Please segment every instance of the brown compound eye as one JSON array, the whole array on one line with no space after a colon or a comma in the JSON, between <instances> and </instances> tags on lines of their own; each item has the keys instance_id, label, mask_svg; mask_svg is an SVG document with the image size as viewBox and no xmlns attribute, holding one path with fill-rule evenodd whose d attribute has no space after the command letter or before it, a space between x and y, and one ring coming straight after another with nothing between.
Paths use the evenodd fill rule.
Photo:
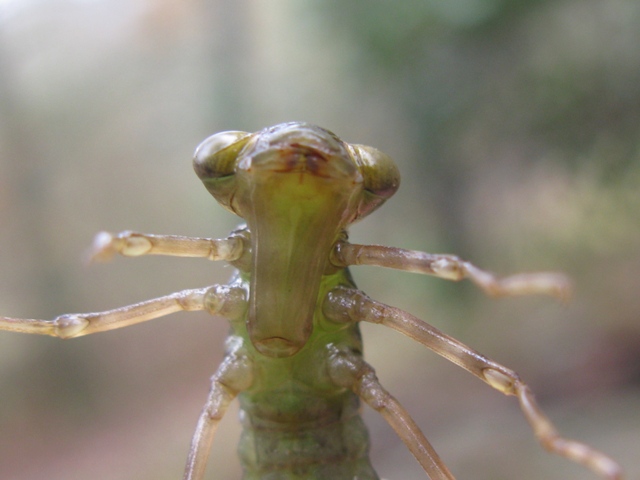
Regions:
<instances>
[{"instance_id":1,"label":"brown compound eye","mask_svg":"<svg viewBox=\"0 0 640 480\"><path fill-rule=\"evenodd\" d=\"M361 219L379 207L398 190L400 183L400 173L395 163L389 156L378 150L372 147L354 144L348 144L347 146L357 165L363 177L363 197L358 208L356 220Z\"/></svg>"},{"instance_id":2,"label":"brown compound eye","mask_svg":"<svg viewBox=\"0 0 640 480\"><path fill-rule=\"evenodd\" d=\"M227 131L214 134L206 139L198 146L194 155L193 166L196 173L207 189L217 200L221 205L235 213L231 205L236 183L234 179L240 153L246 144L253 135L247 132L235 131Z\"/></svg>"},{"instance_id":3,"label":"brown compound eye","mask_svg":"<svg viewBox=\"0 0 640 480\"><path fill-rule=\"evenodd\" d=\"M199 144L195 152L193 162L196 173L202 180L210 178L217 178L232 175L235 171L236 162L238 154L246 142L240 141L251 135L250 133L238 131L225 131L212 135Z\"/></svg>"}]
</instances>

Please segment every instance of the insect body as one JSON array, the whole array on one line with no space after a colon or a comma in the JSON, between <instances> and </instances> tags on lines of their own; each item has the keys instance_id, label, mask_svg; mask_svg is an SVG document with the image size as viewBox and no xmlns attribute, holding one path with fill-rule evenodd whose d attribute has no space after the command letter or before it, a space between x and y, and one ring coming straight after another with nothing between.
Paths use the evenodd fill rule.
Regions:
<instances>
[{"instance_id":1,"label":"insect body","mask_svg":"<svg viewBox=\"0 0 640 480\"><path fill-rule=\"evenodd\" d=\"M523 274L500 279L452 255L436 255L390 247L350 244L345 228L380 207L399 187L399 174L391 159L372 147L347 144L325 129L302 123L286 123L252 134L236 131L219 133L205 140L196 150L194 169L209 191L224 206L247 222L223 240L129 233L97 235L94 247L94 259L105 260L116 254L135 256L150 254L200 257L231 262L238 271L229 284L182 291L145 302L100 313L62 315L51 321L0 317L0 328L10 331L45 334L66 338L123 327L183 310L203 310L227 318L232 325L223 362L212 379L211 389L193 438L183 479L202 480L215 431L231 400L239 397L243 427L239 451L245 479L304 479L361 480L378 478L368 459L368 434L358 412L360 400L384 416L432 480L455 478L406 411L379 382L372 367L363 360L359 321L386 325L414 339L462 367L504 394L517 396L526 417L543 447L589 468L605 479L622 479L621 470L613 460L582 443L562 438L537 406L527 385L513 372L400 309L375 302L355 287L347 266L367 264L399 269L455 280L468 278L490 295L548 294L564 299L569 293L568 281L562 275L550 273Z\"/></svg>"}]
</instances>

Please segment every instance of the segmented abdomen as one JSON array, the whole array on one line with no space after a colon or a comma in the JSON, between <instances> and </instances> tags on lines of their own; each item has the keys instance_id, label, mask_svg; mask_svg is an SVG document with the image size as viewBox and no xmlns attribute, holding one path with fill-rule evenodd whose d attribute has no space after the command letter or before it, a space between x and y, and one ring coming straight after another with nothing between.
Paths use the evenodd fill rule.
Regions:
<instances>
[{"instance_id":1,"label":"segmented abdomen","mask_svg":"<svg viewBox=\"0 0 640 480\"><path fill-rule=\"evenodd\" d=\"M289 391L270 392L262 397L258 406L254 398L241 398L241 420L243 427L239 448L239 456L244 469L243 480L375 480L379 478L371 466L368 458L369 442L367 430L358 412L358 399L351 391L345 391L329 396L310 396L294 387ZM294 403L297 408L287 411Z\"/></svg>"}]
</instances>

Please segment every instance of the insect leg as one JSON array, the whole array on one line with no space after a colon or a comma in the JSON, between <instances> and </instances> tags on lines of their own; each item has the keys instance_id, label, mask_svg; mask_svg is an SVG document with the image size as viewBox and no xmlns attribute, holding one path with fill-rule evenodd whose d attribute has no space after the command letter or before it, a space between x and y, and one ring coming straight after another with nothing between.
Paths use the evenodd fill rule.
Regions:
<instances>
[{"instance_id":1,"label":"insect leg","mask_svg":"<svg viewBox=\"0 0 640 480\"><path fill-rule=\"evenodd\" d=\"M215 239L179 236L173 235L159 235L145 234L128 231L124 231L115 235L107 232L101 232L97 234L88 255L90 261L108 261L116 254L133 257L144 255L165 255L185 257L194 257L207 258L211 260L223 260L232 261L240 258L243 251L243 243L241 237L235 234L223 239Z\"/></svg>"},{"instance_id":2,"label":"insect leg","mask_svg":"<svg viewBox=\"0 0 640 480\"><path fill-rule=\"evenodd\" d=\"M374 301L358 290L339 287L329 293L323 305L323 311L328 318L338 322L365 321L388 326L423 344L431 350L463 368L504 394L517 396L522 410L542 446L550 451L589 468L603 478L611 480L622 480L622 471L618 464L602 453L582 443L561 437L551 422L542 412L538 406L530 389L515 372L493 361L476 351L403 310Z\"/></svg>"},{"instance_id":3,"label":"insect leg","mask_svg":"<svg viewBox=\"0 0 640 480\"><path fill-rule=\"evenodd\" d=\"M404 407L381 385L376 376L374 369L359 356L348 350L331 344L328 346L329 352L329 372L332 379L338 385L351 389L368 405L383 416L383 417L395 431L424 469L432 480L454 480L453 476Z\"/></svg>"},{"instance_id":4,"label":"insect leg","mask_svg":"<svg viewBox=\"0 0 640 480\"><path fill-rule=\"evenodd\" d=\"M338 242L332 254L332 261L336 266L363 265L378 266L431 275L447 280L458 281L468 278L487 294L493 296L509 296L539 294L551 295L563 301L569 300L571 289L570 282L566 276L558 273L549 272L527 273L498 278L492 273L482 270L472 264L453 255L433 254L418 251L375 245L359 245L346 242Z\"/></svg>"},{"instance_id":5,"label":"insect leg","mask_svg":"<svg viewBox=\"0 0 640 480\"><path fill-rule=\"evenodd\" d=\"M246 294L243 288L221 285L214 285L206 288L185 290L139 303L102 312L77 314L67 314L61 315L52 320L21 319L5 317L0 317L0 329L16 332L48 335L63 338L70 338L132 325L180 311L189 311L206 310L213 314L232 317L246 307Z\"/></svg>"},{"instance_id":6,"label":"insect leg","mask_svg":"<svg viewBox=\"0 0 640 480\"><path fill-rule=\"evenodd\" d=\"M212 379L212 384L208 398L198 421L189 452L183 480L200 480L204 479L207 462L211 446L219 423L226 412L230 403L240 391L248 389L253 381L253 374L251 361L242 351L242 346L228 353Z\"/></svg>"}]
</instances>

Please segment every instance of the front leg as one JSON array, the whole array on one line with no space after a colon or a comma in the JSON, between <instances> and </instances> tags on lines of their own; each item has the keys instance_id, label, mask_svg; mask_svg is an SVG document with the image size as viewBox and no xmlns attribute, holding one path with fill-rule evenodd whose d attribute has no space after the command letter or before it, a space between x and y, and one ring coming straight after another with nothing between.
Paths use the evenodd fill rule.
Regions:
<instances>
[{"instance_id":1,"label":"front leg","mask_svg":"<svg viewBox=\"0 0 640 480\"><path fill-rule=\"evenodd\" d=\"M224 285L215 285L205 288L185 290L139 303L102 312L78 314L67 314L61 315L52 320L22 319L6 317L0 317L0 329L15 332L48 335L61 338L71 338L128 326L164 316L181 311L189 311L208 310L211 314L234 318L240 316L246 307L246 292L243 288Z\"/></svg>"},{"instance_id":2,"label":"front leg","mask_svg":"<svg viewBox=\"0 0 640 480\"><path fill-rule=\"evenodd\" d=\"M468 278L487 294L495 297L540 294L551 295L562 301L568 301L571 293L571 285L569 279L563 274L551 272L524 273L501 278L496 277L493 273L482 270L469 262L465 261L454 255L442 254L431 254L419 251L376 245L366 245L352 244L344 241L337 243L332 253L331 260L336 267L346 267L352 265L366 265L386 267L416 273L431 275L447 280L458 281Z\"/></svg>"},{"instance_id":3,"label":"front leg","mask_svg":"<svg viewBox=\"0 0 640 480\"><path fill-rule=\"evenodd\" d=\"M240 258L244 250L243 236L233 234L223 239L216 239L180 236L174 235L159 235L145 234L128 231L124 231L115 235L107 232L98 233L88 254L89 261L108 261L116 254L133 257L144 255L166 255L170 256L206 258L214 261L223 260L231 262Z\"/></svg>"}]
</instances>

